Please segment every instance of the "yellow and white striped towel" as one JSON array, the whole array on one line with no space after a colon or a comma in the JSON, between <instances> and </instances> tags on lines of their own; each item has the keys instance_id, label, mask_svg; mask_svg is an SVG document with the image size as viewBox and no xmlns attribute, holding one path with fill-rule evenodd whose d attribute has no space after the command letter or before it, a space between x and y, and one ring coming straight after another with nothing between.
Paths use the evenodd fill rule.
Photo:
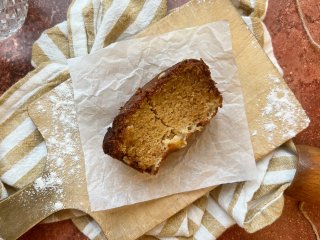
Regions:
<instances>
[{"instance_id":1,"label":"yellow and white striped towel","mask_svg":"<svg viewBox=\"0 0 320 240\"><path fill-rule=\"evenodd\" d=\"M69 78L69 74L66 63L66 59L89 54L102 48L115 41L129 38L166 15L166 0L125 0L121 1L103 0L73 0L68 11L67 20L44 32L33 46L32 57L32 63L36 68L7 91L0 99L0 176L2 182L16 189L22 188L32 181L41 174L45 164L47 151L43 139L28 115L27 108L30 103ZM226 229L236 223L243 227L248 231L253 232L273 222L281 213L283 206L283 191L291 182L295 172L296 160L296 154L291 143L281 147L258 163L260 174L258 179L249 182L228 184L219 187L170 218L146 234L142 239L215 239ZM267 1L245 0L234 0L235 5L244 16L244 20L276 66L281 71L273 54L271 40L267 30L261 21L266 14ZM76 211L67 211L62 218L70 217L78 228L91 239L106 239L99 227L91 218ZM0 198L7 198L8 192L0 181ZM62 219L50 217L47 222Z\"/></svg>"},{"instance_id":2,"label":"yellow and white striped towel","mask_svg":"<svg viewBox=\"0 0 320 240\"><path fill-rule=\"evenodd\" d=\"M166 240L179 240L184 239L207 240L213 240L219 237L226 229L235 224L237 224L245 229L249 232L254 232L274 222L281 214L284 202L283 191L290 185L295 173L297 160L295 148L291 141L279 148L258 162L259 175L257 179L252 181L222 185L210 192L210 194L201 198L192 204L153 229L144 236L138 239L141 240L157 239ZM87 236L91 239L106 239L103 233L97 224L88 216L77 217L72 219L76 226Z\"/></svg>"}]
</instances>

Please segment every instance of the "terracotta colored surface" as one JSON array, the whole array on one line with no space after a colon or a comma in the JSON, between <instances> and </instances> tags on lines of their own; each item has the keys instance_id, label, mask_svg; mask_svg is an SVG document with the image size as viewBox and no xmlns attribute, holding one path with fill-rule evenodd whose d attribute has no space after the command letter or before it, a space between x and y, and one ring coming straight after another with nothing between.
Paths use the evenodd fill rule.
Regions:
<instances>
[{"instance_id":1,"label":"terracotta colored surface","mask_svg":"<svg viewBox=\"0 0 320 240\"><path fill-rule=\"evenodd\" d=\"M46 224L42 224L37 226L32 229L22 237L21 236L20 240L71 240L83 240L87 239L73 224L71 220L66 220L68 221L63 221L55 223Z\"/></svg>"},{"instance_id":2,"label":"terracotta colored surface","mask_svg":"<svg viewBox=\"0 0 320 240\"><path fill-rule=\"evenodd\" d=\"M320 51L315 49L310 45L304 32L295 7L294 0L269 0L269 9L265 22L272 36L275 53L285 73L285 79L303 105L312 120L310 127L295 139L296 143L302 143L320 147L320 93L320 70L318 66L320 61ZM65 19L69 0L56 0L52 1L38 0L29 0L30 5L27 19L23 28L15 35L0 44L0 95L8 88L32 69L30 63L32 42L39 37L42 31ZM298 210L298 204L295 200L287 198L283 215L272 225L254 234L249 234L236 226L226 231L218 240L240 240L259 239L263 240L278 239L288 240L309 239L315 239L310 225ZM70 220L62 222L36 226L19 239L28 240L46 239L50 240L86 239L74 226ZM301 0L306 17L310 24L311 31L320 39L320 8L317 0ZM320 230L320 206L306 206L305 209ZM188 0L170 0L168 4L169 8L173 8Z\"/></svg>"},{"instance_id":3,"label":"terracotta colored surface","mask_svg":"<svg viewBox=\"0 0 320 240\"><path fill-rule=\"evenodd\" d=\"M320 147L320 69L319 65L320 59L320 50L313 47L309 42L298 15L297 9L294 0L280 1L270 0L268 12L265 22L271 34L273 42L275 54L280 64L284 70L284 78L303 106L312 121L309 127L295 138L296 143ZM302 8L307 20L311 31L316 40L320 43L320 2L317 0L300 0Z\"/></svg>"},{"instance_id":4,"label":"terracotta colored surface","mask_svg":"<svg viewBox=\"0 0 320 240\"><path fill-rule=\"evenodd\" d=\"M22 28L14 35L4 41L0 42L0 95L9 87L33 69L30 62L31 56L31 48L34 41L39 38L42 32L47 29L62 21L66 18L66 13L70 0L55 0L51 1L39 0L30 0L29 3L28 14L25 22Z\"/></svg>"}]
</instances>

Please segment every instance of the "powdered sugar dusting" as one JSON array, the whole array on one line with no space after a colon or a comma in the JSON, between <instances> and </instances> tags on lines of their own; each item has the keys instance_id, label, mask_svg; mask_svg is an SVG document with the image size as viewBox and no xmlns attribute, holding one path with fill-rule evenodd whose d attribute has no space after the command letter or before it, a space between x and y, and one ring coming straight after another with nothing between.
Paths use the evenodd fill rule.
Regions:
<instances>
[{"instance_id":1,"label":"powdered sugar dusting","mask_svg":"<svg viewBox=\"0 0 320 240\"><path fill-rule=\"evenodd\" d=\"M286 133L284 133L284 136L288 138L293 138L295 136L295 132L292 130L290 130Z\"/></svg>"},{"instance_id":2,"label":"powdered sugar dusting","mask_svg":"<svg viewBox=\"0 0 320 240\"><path fill-rule=\"evenodd\" d=\"M58 189L62 184L62 179L58 177L56 172L52 171L54 172L51 172L46 176L41 177L35 180L34 185L35 190L38 191L44 190L50 188L54 189Z\"/></svg>"},{"instance_id":3,"label":"powdered sugar dusting","mask_svg":"<svg viewBox=\"0 0 320 240\"><path fill-rule=\"evenodd\" d=\"M76 169L79 164L79 158L77 155L81 150L75 140L74 132L78 130L75 109L73 99L73 93L71 87L67 84L62 84L56 88L54 92L55 94L50 96L49 99L52 105L52 120L54 127L50 137L47 142L48 147L52 149L59 149L59 151L53 151L49 153L51 158L56 167L63 167L65 164L65 159L71 159L73 172L77 173ZM68 169L69 172L72 169ZM57 127L61 125L62 127ZM67 174L67 172L63 173Z\"/></svg>"},{"instance_id":4,"label":"powdered sugar dusting","mask_svg":"<svg viewBox=\"0 0 320 240\"><path fill-rule=\"evenodd\" d=\"M63 209L64 206L62 202L60 201L56 201L58 202L54 203L53 209L56 211L59 210Z\"/></svg>"},{"instance_id":5,"label":"powdered sugar dusting","mask_svg":"<svg viewBox=\"0 0 320 240\"><path fill-rule=\"evenodd\" d=\"M264 130L268 132L272 132L276 127L277 126L273 123L266 123L268 124L264 124Z\"/></svg>"},{"instance_id":6,"label":"powdered sugar dusting","mask_svg":"<svg viewBox=\"0 0 320 240\"><path fill-rule=\"evenodd\" d=\"M280 83L281 82L280 78L277 77L277 76L270 74L268 74L268 79L273 82L276 83Z\"/></svg>"},{"instance_id":7,"label":"powdered sugar dusting","mask_svg":"<svg viewBox=\"0 0 320 240\"><path fill-rule=\"evenodd\" d=\"M252 39L251 44L253 48L257 48L261 45L258 45L258 44L254 39L253 41Z\"/></svg>"},{"instance_id":8,"label":"powdered sugar dusting","mask_svg":"<svg viewBox=\"0 0 320 240\"><path fill-rule=\"evenodd\" d=\"M64 184L69 184L70 179L77 178L77 184L73 187L78 188L83 186L84 179L79 175L82 171L80 158L79 156L82 152L79 142L80 141L79 136L75 108L73 100L73 93L70 83L65 82L56 87L45 99L48 101L41 100L35 104L35 109L40 115L47 111L47 112L51 114L50 122L44 128L39 130L43 133L46 132L47 137L46 142L48 149L47 162L45 174L34 181L33 186L30 191L26 191L26 195L23 199L23 204L26 206L31 206L27 201L27 199L39 194L44 197L36 197L37 201L41 201L46 203L44 211L51 212L60 210L64 208L66 192ZM47 109L49 105L52 109Z\"/></svg>"},{"instance_id":9,"label":"powdered sugar dusting","mask_svg":"<svg viewBox=\"0 0 320 240\"><path fill-rule=\"evenodd\" d=\"M304 123L297 122L297 115L303 115L304 113L300 106L297 105L297 103L291 100L292 94L288 89L279 85L271 90L267 96L266 100L266 105L263 107L261 112L263 116L267 116L270 121L263 123L263 128L266 133L268 133L267 140L271 143L273 142L273 138L275 133L280 133L283 137L287 138L291 138L295 136L296 131L294 130L300 127L307 127L309 123L309 119L306 119ZM280 83L281 81L279 78L269 73L268 79L274 83ZM281 122L281 128L276 126L280 124L274 124ZM304 126L299 126L302 124Z\"/></svg>"},{"instance_id":10,"label":"powdered sugar dusting","mask_svg":"<svg viewBox=\"0 0 320 240\"><path fill-rule=\"evenodd\" d=\"M37 111L41 113L44 113L45 111L45 109L43 105L38 105L37 107Z\"/></svg>"},{"instance_id":11,"label":"powdered sugar dusting","mask_svg":"<svg viewBox=\"0 0 320 240\"><path fill-rule=\"evenodd\" d=\"M58 167L63 167L64 165L64 160L62 158L58 158L56 164Z\"/></svg>"}]
</instances>

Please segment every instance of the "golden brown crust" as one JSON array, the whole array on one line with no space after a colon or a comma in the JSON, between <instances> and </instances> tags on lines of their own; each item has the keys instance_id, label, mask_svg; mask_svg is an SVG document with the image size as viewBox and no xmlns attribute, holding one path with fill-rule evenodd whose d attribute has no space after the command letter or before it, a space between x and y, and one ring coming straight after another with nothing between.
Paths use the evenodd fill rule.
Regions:
<instances>
[{"instance_id":1,"label":"golden brown crust","mask_svg":"<svg viewBox=\"0 0 320 240\"><path fill-rule=\"evenodd\" d=\"M137 162L133 161L124 161L126 154L120 150L121 143L123 142L124 132L126 126L125 121L127 117L137 111L144 100L148 100L160 87L171 79L173 75L182 74L182 73L191 69L196 69L211 80L212 84L210 84L209 89L218 101L220 101L220 108L222 104L222 98L220 93L215 86L215 82L211 79L211 75L208 67L201 58L200 60L194 59L188 59L174 65L156 76L141 88L139 88L131 98L126 102L124 106L120 108L120 112L113 121L112 127L109 127L103 141L103 147L104 153L109 155L114 158L119 160L128 165L141 172L146 172L152 174L156 174L158 170L153 168L141 169ZM162 158L163 160L171 152L176 151L176 149L169 149L163 153ZM210 119L200 122L199 125L204 126L208 124L210 120L216 113L217 109ZM189 139L190 134L188 134Z\"/></svg>"}]
</instances>

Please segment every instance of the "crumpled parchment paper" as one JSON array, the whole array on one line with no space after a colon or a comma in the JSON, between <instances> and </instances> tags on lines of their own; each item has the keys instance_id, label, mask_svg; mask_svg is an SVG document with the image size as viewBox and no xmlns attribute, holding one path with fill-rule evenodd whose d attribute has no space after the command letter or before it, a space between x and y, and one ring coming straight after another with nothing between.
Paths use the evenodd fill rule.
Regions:
<instances>
[{"instance_id":1,"label":"crumpled parchment paper","mask_svg":"<svg viewBox=\"0 0 320 240\"><path fill-rule=\"evenodd\" d=\"M233 56L231 39L228 22L220 21L196 27L180 30L156 36L117 42L95 53L82 57L72 59L68 61L74 90L74 94L82 146L84 152L88 192L92 211L105 210L150 200L181 192L190 191L216 185L253 179L256 175L256 169L244 107L240 83L237 74L237 67ZM202 58L210 68L212 76L223 96L223 106L201 135L189 147L172 154L161 166L156 177L141 173L133 169L103 153L102 144L104 135L122 106L138 88L142 86L163 70L187 58Z\"/></svg>"}]
</instances>

